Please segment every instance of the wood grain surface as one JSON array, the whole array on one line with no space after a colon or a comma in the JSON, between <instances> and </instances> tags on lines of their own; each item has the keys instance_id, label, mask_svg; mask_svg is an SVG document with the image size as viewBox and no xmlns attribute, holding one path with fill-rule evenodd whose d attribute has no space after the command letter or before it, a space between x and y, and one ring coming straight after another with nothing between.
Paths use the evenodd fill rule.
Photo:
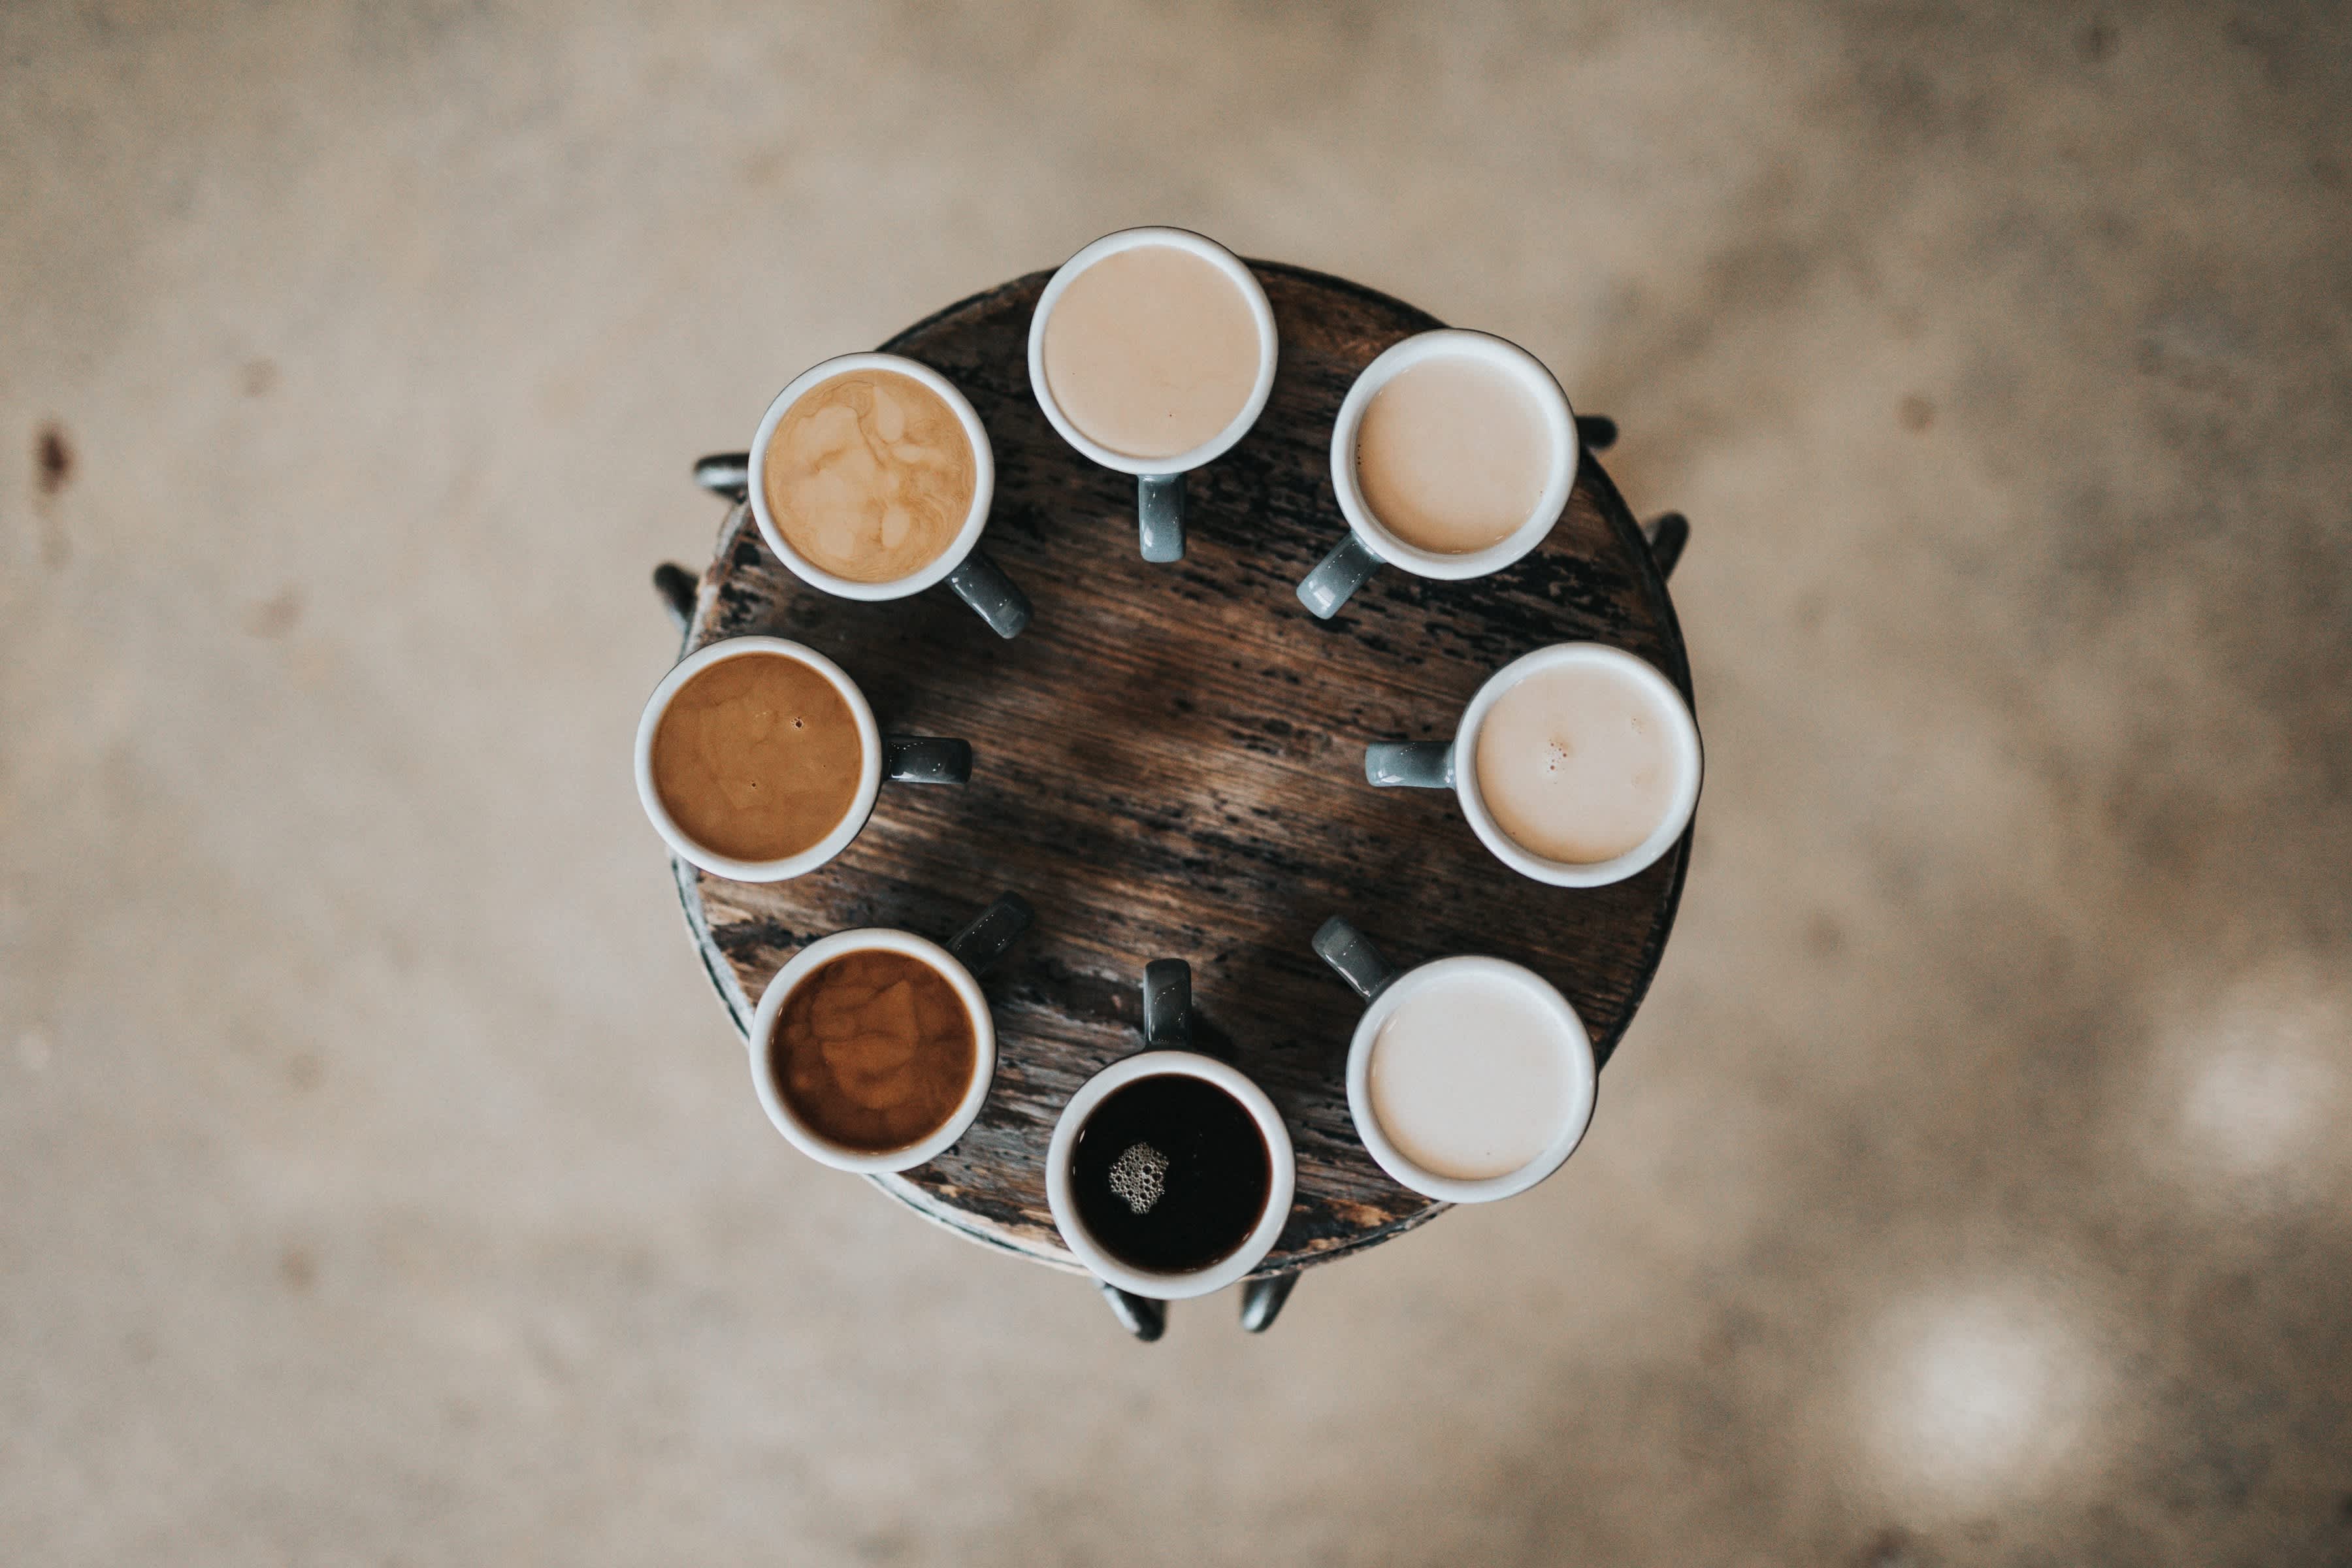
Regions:
<instances>
[{"instance_id":1,"label":"wood grain surface","mask_svg":"<svg viewBox=\"0 0 2352 1568\"><path fill-rule=\"evenodd\" d=\"M699 588L687 646L756 632L803 639L840 661L866 690L885 730L968 738L978 762L966 787L887 785L867 829L837 861L793 882L754 887L675 867L690 928L740 1031L772 975L804 942L842 928L888 924L942 940L1008 888L1034 902L1038 922L985 983L999 1030L1001 1065L982 1118L947 1155L879 1185L919 1212L981 1241L1074 1269L1048 1214L1041 1163L1059 1109L1088 1075L1139 1047L1138 982L1149 959L1189 960L1202 1031L1265 1087L1287 1119L1298 1156L1296 1207L1259 1276L1280 1273L1399 1235L1446 1207L1394 1185L1360 1146L1346 1102L1342 1066L1360 1005L1307 945L1327 915L1346 914L1401 965L1459 952L1492 952L1543 973L1573 1002L1606 1062L1657 969L1686 869L1690 837L1643 875L1600 890L1548 888L1509 873L1475 841L1450 792L1370 789L1360 769L1366 742L1444 737L1479 683L1511 658L1552 641L1598 639L1649 658L1689 693L1688 663L1664 583L1624 503L1589 451L1568 511L1546 545L1502 574L1439 584L1385 568L1328 625L1304 611L1293 585L1343 532L1328 471L1330 424L1353 375L1393 341L1440 323L1416 309L1334 278L1254 261L1280 327L1280 369L1264 418L1231 453L1192 477L1188 558L1156 567L1138 557L1132 479L1093 467L1055 436L1028 388L1025 337L1043 272L952 306L883 346L936 367L971 397L995 444L998 488L983 546L1034 601L1034 622L1018 639L1000 641L942 585L890 605L835 600L800 584L767 553L747 508L730 510Z\"/></svg>"}]
</instances>

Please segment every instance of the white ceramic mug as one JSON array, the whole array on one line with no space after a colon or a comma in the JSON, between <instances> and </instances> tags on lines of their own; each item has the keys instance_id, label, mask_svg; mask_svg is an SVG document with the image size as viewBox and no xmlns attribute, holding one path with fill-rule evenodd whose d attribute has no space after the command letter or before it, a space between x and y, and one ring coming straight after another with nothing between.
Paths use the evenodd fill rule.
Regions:
<instances>
[{"instance_id":1,"label":"white ceramic mug","mask_svg":"<svg viewBox=\"0 0 2352 1568\"><path fill-rule=\"evenodd\" d=\"M635 743L635 772L642 805L652 824L676 854L702 869L737 881L765 882L786 880L819 868L844 851L869 820L884 780L909 783L965 783L972 763L971 747L961 740L882 734L866 696L840 666L807 646L774 637L745 636L713 642L681 659L657 685L642 713ZM675 819L659 797L653 773L653 742L673 699L696 676L722 660L753 655L785 656L823 676L842 698L856 728L860 747L860 773L849 808L824 838L798 854L772 860L743 861L717 852L693 839Z\"/></svg>"},{"instance_id":2,"label":"white ceramic mug","mask_svg":"<svg viewBox=\"0 0 2352 1568\"><path fill-rule=\"evenodd\" d=\"M1549 983L1523 966L1492 956L1449 956L1399 972L1385 961L1366 937L1336 916L1317 931L1313 948L1368 1005L1353 1033L1345 1072L1349 1107L1360 1138L1377 1163L1400 1185L1451 1204L1488 1202L1526 1191L1557 1171L1575 1150L1589 1127L1597 1097L1597 1065L1588 1033L1573 1007ZM1376 1113L1370 1082L1373 1054L1383 1029L1404 1003L1429 985L1465 979L1483 984L1516 987L1551 1018L1564 1058L1566 1098L1559 1111L1556 1133L1542 1150L1515 1169L1488 1178L1465 1179L1432 1171L1400 1151Z\"/></svg>"},{"instance_id":3,"label":"white ceramic mug","mask_svg":"<svg viewBox=\"0 0 2352 1568\"><path fill-rule=\"evenodd\" d=\"M1563 643L1535 651L1505 667L1483 685L1465 710L1452 741L1376 743L1367 747L1364 767L1368 782L1380 786L1452 788L1474 833L1498 859L1526 877L1558 887L1594 887L1622 880L1650 867L1679 839L1694 815L1704 772L1703 749L1694 717L1680 691L1655 668L1630 653L1597 643ZM1524 679L1541 670L1577 663L1605 665L1648 690L1667 724L1666 749L1676 773L1663 814L1654 830L1633 849L1607 860L1587 862L1552 861L1513 841L1498 824L1482 796L1475 761L1480 726L1499 698Z\"/></svg>"},{"instance_id":4,"label":"white ceramic mug","mask_svg":"<svg viewBox=\"0 0 2352 1568\"><path fill-rule=\"evenodd\" d=\"M1567 506L1577 475L1581 445L1569 400L1551 374L1533 354L1497 336L1466 330L1439 329L1407 337L1378 355L1353 382L1335 419L1329 454L1336 499L1351 531L1298 584L1297 595L1313 615L1328 620L1383 563L1429 579L1457 580L1487 575L1517 562L1544 541ZM1525 391L1549 437L1551 458L1543 489L1524 522L1500 542L1481 551L1457 552L1433 552L1405 542L1382 524L1363 497L1357 467L1357 440L1372 399L1402 372L1438 358L1469 358L1497 367Z\"/></svg>"},{"instance_id":5,"label":"white ceramic mug","mask_svg":"<svg viewBox=\"0 0 2352 1568\"><path fill-rule=\"evenodd\" d=\"M804 1153L833 1168L867 1174L904 1171L929 1162L950 1149L980 1114L992 1081L996 1055L992 1015L976 977L992 966L1033 920L1030 906L1019 895L1007 893L943 946L914 933L894 928L865 928L835 933L808 944L783 966L762 993L747 1041L755 1090L772 1125ZM974 1060L965 1093L948 1120L926 1136L905 1147L878 1152L843 1146L813 1129L793 1110L776 1080L771 1042L784 1005L801 983L829 962L852 953L871 951L898 952L927 964L949 984L967 1013L974 1038Z\"/></svg>"},{"instance_id":6,"label":"white ceramic mug","mask_svg":"<svg viewBox=\"0 0 2352 1568\"><path fill-rule=\"evenodd\" d=\"M883 353L858 353L829 359L803 373L779 393L763 416L747 458L745 481L757 525L771 552L798 577L821 591L853 600L887 601L911 595L942 580L1001 637L1013 637L1027 625L1032 611L1028 599L978 546L992 504L994 471L992 447L985 428L968 399L945 377L919 361ZM938 396L957 417L971 447L975 486L965 521L947 549L925 565L901 578L877 584L845 578L814 564L792 545L770 510L763 479L768 448L785 415L805 395L839 376L863 372L887 372L908 376Z\"/></svg>"},{"instance_id":7,"label":"white ceramic mug","mask_svg":"<svg viewBox=\"0 0 2352 1568\"><path fill-rule=\"evenodd\" d=\"M1232 1065L1188 1048L1191 1037L1190 968L1179 961L1156 961L1147 966L1144 986L1145 1049L1100 1070L1073 1095L1057 1121L1046 1156L1048 1205L1065 1242L1092 1274L1124 1291L1162 1300L1202 1296L1240 1280L1265 1258L1285 1227L1295 1194L1296 1163L1292 1142L1280 1114L1261 1088ZM1093 1237L1077 1208L1070 1175L1079 1135L1092 1113L1112 1094L1131 1083L1160 1074L1197 1078L1223 1090L1250 1114L1263 1138L1271 1171L1266 1204L1257 1222L1235 1250L1202 1269L1181 1273L1150 1271L1129 1266L1109 1253Z\"/></svg>"},{"instance_id":8,"label":"white ceramic mug","mask_svg":"<svg viewBox=\"0 0 2352 1568\"><path fill-rule=\"evenodd\" d=\"M1081 454L1103 467L1138 477L1138 517L1141 554L1147 562L1168 563L1181 560L1184 549L1184 475L1222 455L1238 442L1257 421L1270 395L1278 358L1277 334L1271 306L1261 285L1244 263L1230 250L1198 233L1172 227L1149 226L1118 231L1092 242L1072 256L1048 280L1033 315L1027 350L1030 383L1041 408L1060 436ZM1237 286L1258 330L1259 364L1253 389L1242 410L1214 437L1191 450L1167 458L1140 458L1107 447L1081 432L1055 399L1046 374L1045 345L1047 324L1056 305L1074 280L1094 264L1128 249L1160 245L1184 250L1212 263Z\"/></svg>"}]
</instances>

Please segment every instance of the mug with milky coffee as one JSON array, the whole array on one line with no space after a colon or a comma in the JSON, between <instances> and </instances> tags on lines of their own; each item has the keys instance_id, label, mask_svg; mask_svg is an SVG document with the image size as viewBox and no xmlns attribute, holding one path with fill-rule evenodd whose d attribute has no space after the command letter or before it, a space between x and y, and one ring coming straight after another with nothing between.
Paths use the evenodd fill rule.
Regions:
<instances>
[{"instance_id":1,"label":"mug with milky coffee","mask_svg":"<svg viewBox=\"0 0 2352 1568\"><path fill-rule=\"evenodd\" d=\"M970 1126L985 1102L997 1060L992 1017L978 981L1032 922L1032 908L1018 894L1007 893L943 945L901 929L870 928L837 932L808 944L780 971L761 995L748 1039L756 1093L774 1126L795 1146L824 1164L866 1174L908 1170L945 1152Z\"/></svg>"},{"instance_id":2,"label":"mug with milky coffee","mask_svg":"<svg viewBox=\"0 0 2352 1568\"><path fill-rule=\"evenodd\" d=\"M1465 579L1490 574L1519 560L1544 541L1568 504L1581 450L1569 400L1542 362L1503 338L1447 328L1407 337L1376 357L1354 381L1335 419L1330 460L1335 494L1350 532L1297 586L1298 597L1316 616L1328 619L1384 563L1430 579Z\"/></svg>"},{"instance_id":3,"label":"mug with milky coffee","mask_svg":"<svg viewBox=\"0 0 2352 1568\"><path fill-rule=\"evenodd\" d=\"M943 581L1002 637L1015 637L1031 616L1028 600L977 546L990 513L994 478L992 447L975 409L948 379L916 361L885 353L856 353L820 363L792 382L771 403L748 456L748 494L763 541L789 570L824 593L871 602L905 597Z\"/></svg>"},{"instance_id":4,"label":"mug with milky coffee","mask_svg":"<svg viewBox=\"0 0 2352 1568\"><path fill-rule=\"evenodd\" d=\"M1681 837L1695 810L1703 773L1703 752L1695 719L1678 689L1659 670L1632 654L1597 643L1566 643L1538 650L1513 662L1485 682L1464 711L1452 741L1376 743L1366 748L1365 776L1374 785L1452 788L1475 834L1499 859L1524 876L1558 886L1591 887L1622 880L1650 867Z\"/></svg>"},{"instance_id":5,"label":"mug with milky coffee","mask_svg":"<svg viewBox=\"0 0 2352 1568\"><path fill-rule=\"evenodd\" d=\"M1233 252L1198 234L1170 227L1139 227L1106 236L1078 251L1048 280L1034 314L1027 345L1031 388L1053 426L1070 445L1097 464L1138 477L1138 515L1142 558L1160 563L1183 558L1184 474L1224 453L1254 426L1270 395L1277 359L1277 337L1271 307L1256 278Z\"/></svg>"},{"instance_id":6,"label":"mug with milky coffee","mask_svg":"<svg viewBox=\"0 0 2352 1568\"><path fill-rule=\"evenodd\" d=\"M1163 959L1147 965L1143 987L1144 1050L1099 1071L1072 1096L1057 1121L1045 1161L1049 1208L1066 1246L1096 1277L1133 1294L1167 1300L1202 1295L1238 1281L1266 1257L1286 1223L1296 1182L1296 1158L1286 1127L1270 1100L1254 1081L1226 1062L1193 1049L1189 965Z\"/></svg>"},{"instance_id":7,"label":"mug with milky coffee","mask_svg":"<svg viewBox=\"0 0 2352 1568\"><path fill-rule=\"evenodd\" d=\"M1352 1120L1368 1152L1389 1175L1408 1189L1450 1203L1477 1203L1509 1196L1539 1183L1567 1161L1589 1126L1597 1096L1597 1065L1588 1034L1575 1010L1555 987L1530 970L1496 957L1456 955L1399 972L1347 921L1334 916L1315 935L1313 948L1368 1005L1353 1033L1345 1072Z\"/></svg>"},{"instance_id":8,"label":"mug with milky coffee","mask_svg":"<svg viewBox=\"0 0 2352 1568\"><path fill-rule=\"evenodd\" d=\"M778 881L799 876L832 860L854 840L874 810L882 781L962 784L969 779L973 752L962 740L883 734L863 693L838 665L804 645L772 637L740 637L710 644L682 659L657 686L643 711L636 739L635 774L642 804L653 825L677 855L704 870L740 881Z\"/></svg>"}]
</instances>

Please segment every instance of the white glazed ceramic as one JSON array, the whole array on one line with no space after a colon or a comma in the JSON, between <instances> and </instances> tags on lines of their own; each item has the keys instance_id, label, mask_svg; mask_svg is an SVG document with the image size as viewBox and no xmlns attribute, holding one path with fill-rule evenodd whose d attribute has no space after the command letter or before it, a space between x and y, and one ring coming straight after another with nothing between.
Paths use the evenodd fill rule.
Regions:
<instances>
[{"instance_id":1,"label":"white glazed ceramic","mask_svg":"<svg viewBox=\"0 0 2352 1568\"><path fill-rule=\"evenodd\" d=\"M749 455L748 494L761 534L772 552L793 574L822 591L854 600L882 601L908 596L947 578L976 547L988 519L992 500L994 471L992 447L980 416L959 389L937 372L911 359L881 353L859 353L830 359L805 371L779 393L763 416ZM879 370L907 375L937 395L958 417L970 442L974 461L974 492L967 517L958 535L940 556L906 577L881 583L858 582L836 575L811 563L789 543L769 510L763 482L765 456L775 431L791 407L810 392L844 374Z\"/></svg>"},{"instance_id":2,"label":"white glazed ceramic","mask_svg":"<svg viewBox=\"0 0 2352 1568\"><path fill-rule=\"evenodd\" d=\"M1045 1163L1050 1211L1064 1239L1082 1263L1098 1278L1138 1296L1176 1300L1207 1294L1240 1280L1266 1257L1286 1223L1295 1191L1296 1163L1289 1133L1274 1104L1255 1082L1229 1064L1194 1052L1160 1047L1126 1058L1097 1073L1073 1096L1057 1121ZM1093 1240L1078 1214L1071 1186L1070 1167L1079 1131L1097 1106L1116 1090L1140 1079L1166 1073L1200 1078L1224 1089L1251 1112L1265 1142L1271 1170L1267 1206L1256 1226L1235 1251L1205 1269L1183 1275L1140 1270L1122 1263Z\"/></svg>"},{"instance_id":3,"label":"white glazed ceramic","mask_svg":"<svg viewBox=\"0 0 2352 1568\"><path fill-rule=\"evenodd\" d=\"M1505 667L1481 687L1464 712L1453 746L1454 787L1465 816L1482 843L1506 865L1534 880L1562 887L1595 887L1621 881L1648 868L1674 846L1687 827L1699 795L1704 768L1702 745L1696 722L1678 689L1652 665L1625 651L1597 643L1567 643L1538 649ZM1610 860L1585 863L1553 861L1527 850L1504 833L1481 797L1475 761L1479 728L1497 700L1516 683L1541 670L1573 664L1601 665L1620 671L1655 694L1669 727L1668 748L1677 773L1668 807L1654 830L1637 847Z\"/></svg>"},{"instance_id":4,"label":"white glazed ceramic","mask_svg":"<svg viewBox=\"0 0 2352 1568\"><path fill-rule=\"evenodd\" d=\"M1517 561L1544 541L1565 509L1578 472L1580 445L1569 400L1549 371L1532 354L1502 338L1467 330L1444 329L1419 333L1395 343L1372 361L1351 385L1333 423L1330 464L1336 499L1355 537L1383 562L1430 579L1465 579L1491 574ZM1455 553L1433 552L1405 542L1381 524L1362 495L1357 474L1356 441L1372 398L1402 372L1433 358L1477 359L1502 370L1520 384L1539 413L1551 441L1552 459L1542 492L1526 521L1503 541L1483 551Z\"/></svg>"},{"instance_id":5,"label":"white glazed ceramic","mask_svg":"<svg viewBox=\"0 0 2352 1568\"><path fill-rule=\"evenodd\" d=\"M1597 1068L1589 1036L1574 1009L1554 986L1523 966L1486 956L1458 956L1433 961L1402 973L1389 982L1365 1011L1354 1033L1347 1063L1346 1082L1351 1114L1360 1140L1381 1167L1400 1184L1435 1199L1460 1204L1493 1201L1527 1190L1556 1171L1577 1147L1591 1122L1597 1093ZM1542 1153L1515 1172L1478 1181L1452 1178L1424 1170L1396 1149L1373 1114L1369 1081L1371 1051L1382 1027L1404 1001L1432 981L1471 976L1492 984L1517 985L1536 994L1560 1025L1569 1058L1570 1097L1558 1134Z\"/></svg>"},{"instance_id":6,"label":"white glazed ceramic","mask_svg":"<svg viewBox=\"0 0 2352 1568\"><path fill-rule=\"evenodd\" d=\"M740 637L712 643L680 660L656 688L642 714L635 744L635 780L644 809L660 835L679 857L712 874L744 882L776 882L802 875L833 859L855 839L871 816L882 780L883 745L875 717L862 692L838 665L804 645L774 637ZM822 841L795 856L767 861L745 861L720 855L695 842L674 820L657 795L651 769L654 737L672 699L696 674L723 660L749 655L783 655L822 674L843 697L857 728L862 755L857 788L847 813Z\"/></svg>"},{"instance_id":7,"label":"white glazed ceramic","mask_svg":"<svg viewBox=\"0 0 2352 1568\"><path fill-rule=\"evenodd\" d=\"M1203 236L1180 228L1151 226L1118 231L1094 241L1071 257L1048 280L1033 315L1028 341L1028 367L1032 388L1041 407L1057 432L1078 452L1105 468L1140 477L1181 474L1213 460L1236 444L1257 421L1269 396L1278 357L1277 333L1270 304L1258 280L1234 253ZM1044 359L1045 333L1053 310L1074 279L1096 262L1124 250L1145 246L1167 246L1189 251L1212 262L1239 286L1258 329L1260 358L1257 377L1248 401L1229 425L1211 440L1189 451L1166 458L1142 458L1102 447L1078 430L1055 401L1046 378Z\"/></svg>"},{"instance_id":8,"label":"white glazed ceramic","mask_svg":"<svg viewBox=\"0 0 2352 1568\"><path fill-rule=\"evenodd\" d=\"M992 1085L996 1058L992 1017L979 984L962 963L940 944L899 929L865 928L831 934L805 946L781 970L762 993L749 1036L751 1068L759 1099L772 1123L791 1142L815 1160L837 1169L868 1174L904 1171L924 1163L950 1148L978 1116ZM851 952L879 950L904 953L929 965L950 984L970 1016L975 1038L972 1078L953 1115L929 1137L904 1148L877 1153L842 1148L809 1128L792 1112L774 1081L768 1045L785 1001L801 982L821 965Z\"/></svg>"}]
</instances>

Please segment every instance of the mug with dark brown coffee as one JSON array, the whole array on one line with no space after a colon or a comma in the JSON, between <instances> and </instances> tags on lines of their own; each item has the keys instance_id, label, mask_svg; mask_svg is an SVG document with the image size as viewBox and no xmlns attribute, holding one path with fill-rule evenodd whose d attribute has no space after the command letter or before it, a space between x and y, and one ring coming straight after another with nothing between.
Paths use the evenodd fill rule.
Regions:
<instances>
[{"instance_id":1,"label":"mug with dark brown coffee","mask_svg":"<svg viewBox=\"0 0 2352 1568\"><path fill-rule=\"evenodd\" d=\"M979 1115L992 1079L996 1058L992 1016L976 977L993 965L1033 921L1031 907L1010 891L942 945L907 930L867 928L837 932L808 944L781 970L763 993L749 1037L752 1076L761 1102L776 1128L801 1151L835 1168L867 1173L898 1172L924 1163L948 1150Z\"/></svg>"},{"instance_id":2,"label":"mug with dark brown coffee","mask_svg":"<svg viewBox=\"0 0 2352 1568\"><path fill-rule=\"evenodd\" d=\"M871 816L883 782L962 784L971 776L972 748L961 739L883 734L865 696L841 666L803 644L773 637L741 637L711 643L680 661L656 689L643 711L636 741L635 773L642 804L654 826L677 854L702 869L740 881L779 881L812 871L846 849Z\"/></svg>"},{"instance_id":3,"label":"mug with dark brown coffee","mask_svg":"<svg viewBox=\"0 0 2352 1568\"><path fill-rule=\"evenodd\" d=\"M1147 965L1143 988L1144 1050L1102 1069L1073 1096L1057 1121L1045 1163L1049 1207L1066 1245L1097 1279L1139 1296L1168 1300L1203 1295L1239 1280L1266 1258L1287 1221L1297 1176L1293 1146L1280 1114L1262 1089L1231 1064L1194 1049L1190 970L1181 961L1160 960Z\"/></svg>"}]
</instances>

